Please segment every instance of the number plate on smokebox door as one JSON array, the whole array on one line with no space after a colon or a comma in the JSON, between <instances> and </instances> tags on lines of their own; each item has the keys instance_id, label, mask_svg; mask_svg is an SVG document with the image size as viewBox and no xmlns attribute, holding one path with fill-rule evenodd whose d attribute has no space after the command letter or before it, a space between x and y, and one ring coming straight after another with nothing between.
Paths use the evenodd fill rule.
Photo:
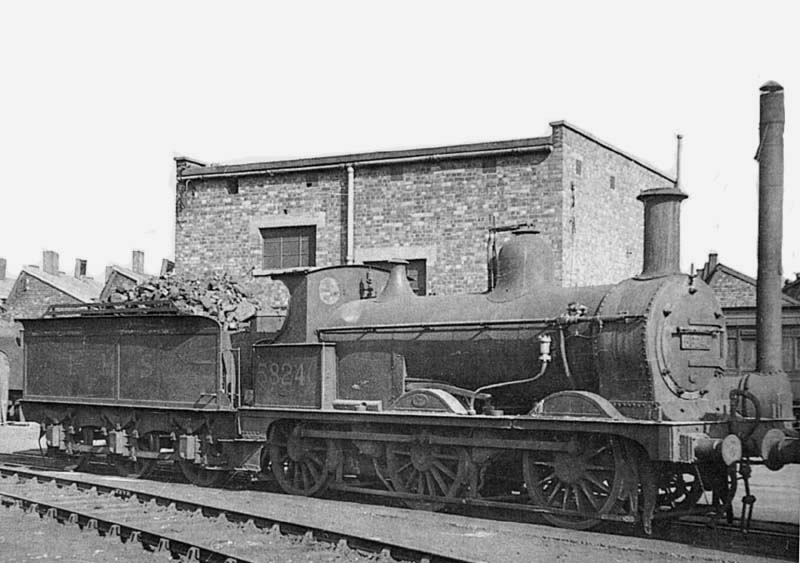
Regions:
<instances>
[{"instance_id":1,"label":"number plate on smokebox door","mask_svg":"<svg viewBox=\"0 0 800 563\"><path fill-rule=\"evenodd\" d=\"M711 350L711 336L706 334L680 334L681 348L683 350L695 350L706 351Z\"/></svg>"}]
</instances>

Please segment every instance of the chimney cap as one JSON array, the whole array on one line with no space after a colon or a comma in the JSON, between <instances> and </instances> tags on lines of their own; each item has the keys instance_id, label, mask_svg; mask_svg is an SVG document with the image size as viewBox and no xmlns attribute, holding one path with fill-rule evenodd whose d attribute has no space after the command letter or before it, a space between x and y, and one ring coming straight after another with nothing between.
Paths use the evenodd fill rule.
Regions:
<instances>
[{"instance_id":1,"label":"chimney cap","mask_svg":"<svg viewBox=\"0 0 800 563\"><path fill-rule=\"evenodd\" d=\"M664 188L655 188L644 190L637 196L637 200L644 201L649 198L652 197L662 196L671 197L681 200L688 198L687 194L678 188L674 187L666 187Z\"/></svg>"},{"instance_id":2,"label":"chimney cap","mask_svg":"<svg viewBox=\"0 0 800 563\"><path fill-rule=\"evenodd\" d=\"M777 82L769 80L760 87L760 91L764 93L778 92L783 90L783 86Z\"/></svg>"},{"instance_id":3,"label":"chimney cap","mask_svg":"<svg viewBox=\"0 0 800 563\"><path fill-rule=\"evenodd\" d=\"M538 234L542 233L532 225L521 225L511 231L513 235L532 234Z\"/></svg>"}]
</instances>

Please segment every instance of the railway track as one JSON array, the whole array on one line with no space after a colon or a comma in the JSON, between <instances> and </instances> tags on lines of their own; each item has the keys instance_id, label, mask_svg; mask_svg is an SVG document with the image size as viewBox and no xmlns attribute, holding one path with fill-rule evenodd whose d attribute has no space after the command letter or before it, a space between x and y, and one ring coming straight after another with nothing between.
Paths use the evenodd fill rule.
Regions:
<instances>
[{"instance_id":1,"label":"railway track","mask_svg":"<svg viewBox=\"0 0 800 563\"><path fill-rule=\"evenodd\" d=\"M148 551L162 552L191 561L245 563L264 561L263 543L284 542L283 546L272 547L279 550L326 550L335 552L345 561L374 561L376 555L380 561L417 561L425 563L473 562L469 559L448 557L440 554L423 552L398 543L362 536L337 534L311 526L300 525L295 521L282 521L235 510L216 507L164 494L151 494L128 490L123 486L105 486L86 482L78 476L72 477L48 475L20 467L0 465L0 504L11 506L84 529L93 530L105 537L117 537L124 543L137 542ZM227 548L218 547L219 542Z\"/></svg>"},{"instance_id":2,"label":"railway track","mask_svg":"<svg viewBox=\"0 0 800 563\"><path fill-rule=\"evenodd\" d=\"M215 524L228 522L238 531L242 525L247 525L252 533L268 534L271 539L287 536L310 545L315 542L340 551L356 549L358 553L384 554L384 558L419 561L486 561L480 558L456 558L431 550L419 549L419 544L411 546L407 543L332 532L324 527L304 526L295 518L284 520L263 517L244 510L225 509L190 500L184 496L147 493L132 485L154 484L149 481L136 481L129 487L118 481L108 485L100 485L90 476L49 474L19 466L0 466L0 475L40 483L54 483L57 487L50 487L50 492L71 488L78 490L93 490L118 503L127 503L128 508L115 508L113 512L141 513L142 508L165 510L173 517L186 520L196 527L200 515ZM639 538L654 545L660 540L677 544L717 550L721 553L749 554L792 560L796 558L798 539L797 526L775 523L754 522L748 534L742 534L738 527L719 522L711 529L708 519L686 519L679 521L663 521L655 528L653 538ZM197 557L204 561L246 561L250 559L225 552L215 553L212 546L195 544L174 534L159 536L157 530L143 528L137 531L134 526L99 515L93 516L76 511L73 517L65 507L32 498L15 500L3 491L4 502L16 504L66 522L75 521L81 526L96 527L101 534L118 535L124 541L137 540L150 550L169 549L172 553L186 557ZM610 525L599 531L603 534L617 534L630 538L632 529L621 532ZM253 488L244 483L233 482L228 485L231 490ZM472 509L458 512L474 517L476 512ZM499 515L484 514L488 516L508 520ZM170 481L170 474L165 470L164 477ZM521 512L518 517L531 516ZM505 525L498 521L498 527Z\"/></svg>"}]
</instances>

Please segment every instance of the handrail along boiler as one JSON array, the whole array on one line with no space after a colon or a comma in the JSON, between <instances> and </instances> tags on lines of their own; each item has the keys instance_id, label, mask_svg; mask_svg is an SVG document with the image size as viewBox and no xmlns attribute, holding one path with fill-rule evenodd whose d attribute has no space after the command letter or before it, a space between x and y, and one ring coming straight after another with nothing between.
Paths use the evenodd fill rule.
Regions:
<instances>
[{"instance_id":1,"label":"handrail along boiler","mask_svg":"<svg viewBox=\"0 0 800 563\"><path fill-rule=\"evenodd\" d=\"M749 479L749 464L761 459L771 470L800 460L797 435L792 429L792 397L787 375L780 370L780 338L759 338L759 372L740 376L725 371L725 319L712 291L702 280L679 271L680 203L687 195L675 186L644 191L644 262L641 274L613 285L563 288L553 283L553 260L548 242L531 229L518 229L497 255L495 286L483 294L417 297L409 287L403 262L388 272L358 265L321 268L282 276L292 295L287 320L275 341L252 345L252 365L236 367L227 333L214 321L178 315L163 309L144 315L118 308L25 321L25 415L43 425L49 447L80 463L93 453L104 456L125 475L145 475L157 460L176 460L189 479L204 486L218 483L234 470L267 473L289 494L318 495L330 487L393 497L417 508L437 509L453 504L508 507L539 513L557 525L587 529L604 520L642 523L648 532L653 519L695 512L730 513L737 481ZM762 122L758 155L763 208L759 230L768 250L780 240L779 200L782 192L783 89L770 82L761 89ZM772 252L759 253L759 303L774 303L781 285L768 275L781 269ZM777 323L773 314L759 314L759 330ZM750 522L752 495L746 496L742 521Z\"/></svg>"}]
</instances>

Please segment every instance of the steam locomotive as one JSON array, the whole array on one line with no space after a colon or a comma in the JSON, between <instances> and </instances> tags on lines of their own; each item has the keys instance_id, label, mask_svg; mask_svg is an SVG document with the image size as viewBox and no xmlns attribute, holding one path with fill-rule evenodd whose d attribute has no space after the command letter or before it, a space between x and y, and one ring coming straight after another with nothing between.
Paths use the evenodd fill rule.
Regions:
<instances>
[{"instance_id":1,"label":"steam locomotive","mask_svg":"<svg viewBox=\"0 0 800 563\"><path fill-rule=\"evenodd\" d=\"M759 339L759 371L743 376L725 371L725 318L710 288L694 276L679 272L679 210L685 193L671 187L644 191L644 265L641 274L613 285L567 288L554 285L549 245L531 229L519 229L497 254L497 286L483 294L418 297L411 290L402 261L389 272L360 265L335 266L282 276L291 293L289 315L276 340L252 345L249 365L242 364L227 332L212 319L179 314L167 306L106 304L53 308L47 318L23 320L25 357L24 410L27 418L41 423L49 451L70 457L76 467L99 455L127 476L145 476L158 461L175 461L190 481L203 486L217 485L235 471L270 474L285 493L316 496L330 488L387 496L417 508L436 510L455 504L514 508L538 513L558 525L586 530L602 521L641 522L649 533L653 519L697 512L729 513L737 481L749 478L749 464L760 460L773 470L800 460L788 378L780 369L780 265L760 254L759 325L768 327ZM782 180L783 90L772 82L762 88L761 183L770 212L761 214L760 229L770 248L779 247Z\"/></svg>"}]
</instances>

